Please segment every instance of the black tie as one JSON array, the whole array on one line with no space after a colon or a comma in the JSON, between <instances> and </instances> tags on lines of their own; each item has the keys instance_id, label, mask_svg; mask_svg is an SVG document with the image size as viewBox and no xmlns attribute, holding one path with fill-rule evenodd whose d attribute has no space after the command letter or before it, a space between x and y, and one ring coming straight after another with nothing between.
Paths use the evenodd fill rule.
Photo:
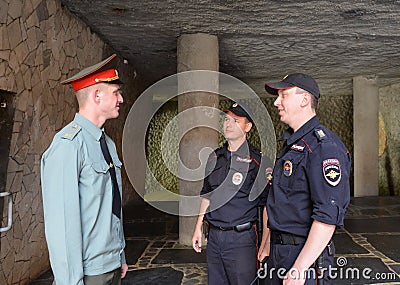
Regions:
<instances>
[{"instance_id":1,"label":"black tie","mask_svg":"<svg viewBox=\"0 0 400 285\"><path fill-rule=\"evenodd\" d=\"M109 170L110 172L112 183L113 192L112 213L118 217L119 218L120 218L121 208L121 199L118 185L116 177L115 167L114 165L105 140L105 133L103 132L101 137L100 140L100 144L103 155L106 161L110 168Z\"/></svg>"}]
</instances>

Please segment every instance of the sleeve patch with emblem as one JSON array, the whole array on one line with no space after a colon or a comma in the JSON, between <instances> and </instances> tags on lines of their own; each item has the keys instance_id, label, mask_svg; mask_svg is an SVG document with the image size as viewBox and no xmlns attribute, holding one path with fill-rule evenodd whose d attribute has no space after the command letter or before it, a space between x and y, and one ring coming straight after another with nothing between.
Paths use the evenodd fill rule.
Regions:
<instances>
[{"instance_id":1,"label":"sleeve patch with emblem","mask_svg":"<svg viewBox=\"0 0 400 285\"><path fill-rule=\"evenodd\" d=\"M267 185L268 185L272 184L272 180L273 176L272 175L273 171L272 167L267 167L265 171L265 173L267 181Z\"/></svg>"},{"instance_id":2,"label":"sleeve patch with emblem","mask_svg":"<svg viewBox=\"0 0 400 285\"><path fill-rule=\"evenodd\" d=\"M338 159L327 159L322 162L323 170L323 174L325 179L328 183L329 185L334 186L338 185L341 179L341 170L340 163Z\"/></svg>"}]
</instances>

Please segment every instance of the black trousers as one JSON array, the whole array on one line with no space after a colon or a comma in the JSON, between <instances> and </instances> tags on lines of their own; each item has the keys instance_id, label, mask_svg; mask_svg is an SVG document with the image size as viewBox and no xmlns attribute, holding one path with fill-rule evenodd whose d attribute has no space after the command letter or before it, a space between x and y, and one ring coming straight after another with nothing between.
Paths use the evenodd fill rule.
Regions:
<instances>
[{"instance_id":1,"label":"black trousers","mask_svg":"<svg viewBox=\"0 0 400 285\"><path fill-rule=\"evenodd\" d=\"M283 283L283 278L286 274L287 270L291 268L298 256L304 245L305 244L293 245L271 244L270 255L267 264L267 272L266 277L261 284L275 285L279 285ZM331 246L331 250L330 254L327 247L323 252L323 267L326 268L324 276L324 285L328 285L332 284L329 278L329 273L327 269L330 266L334 266L334 246L332 241ZM317 285L317 272L315 267L311 267L306 273L306 280L305 285ZM291 276L296 276L297 272L293 272Z\"/></svg>"},{"instance_id":2,"label":"black trousers","mask_svg":"<svg viewBox=\"0 0 400 285\"><path fill-rule=\"evenodd\" d=\"M237 232L233 230L227 231L222 231L217 229L211 228L209 234L206 252L207 253L208 273L208 285L246 285L250 284L257 274L257 270L256 233L253 227L251 229L241 232Z\"/></svg>"}]
</instances>

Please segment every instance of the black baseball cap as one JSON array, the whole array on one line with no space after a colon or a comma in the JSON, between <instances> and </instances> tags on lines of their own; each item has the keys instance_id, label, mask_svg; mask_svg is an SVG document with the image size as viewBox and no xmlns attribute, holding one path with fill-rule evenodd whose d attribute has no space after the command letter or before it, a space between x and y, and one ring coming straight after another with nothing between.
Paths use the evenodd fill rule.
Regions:
<instances>
[{"instance_id":1,"label":"black baseball cap","mask_svg":"<svg viewBox=\"0 0 400 285\"><path fill-rule=\"evenodd\" d=\"M270 83L265 83L265 88L267 92L273 95L278 95L278 90L286 89L294 87L298 87L308 92L318 99L320 98L320 93L319 88L317 83L311 76L301 73L296 73L285 76L280 82Z\"/></svg>"},{"instance_id":2,"label":"black baseball cap","mask_svg":"<svg viewBox=\"0 0 400 285\"><path fill-rule=\"evenodd\" d=\"M226 113L229 111L240 117L246 117L250 122L254 124L253 119L252 120L253 115L251 111L245 103L241 102L239 103L235 102L227 109L222 111L225 113Z\"/></svg>"}]
</instances>

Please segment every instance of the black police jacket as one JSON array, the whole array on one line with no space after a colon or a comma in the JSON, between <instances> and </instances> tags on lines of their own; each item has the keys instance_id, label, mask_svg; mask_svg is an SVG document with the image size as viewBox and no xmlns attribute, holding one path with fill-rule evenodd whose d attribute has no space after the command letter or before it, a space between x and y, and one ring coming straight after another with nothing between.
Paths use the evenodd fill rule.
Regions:
<instances>
[{"instance_id":1,"label":"black police jacket","mask_svg":"<svg viewBox=\"0 0 400 285\"><path fill-rule=\"evenodd\" d=\"M206 177L201 192L202 197L210 200L210 205L205 216L208 221L215 226L230 227L242 224L248 222L254 222L257 218L257 205L265 205L268 183L272 173L272 163L267 157L263 157L260 151L246 140L239 149L235 152L228 151L228 143L212 152L208 159L206 169Z\"/></svg>"},{"instance_id":2,"label":"black police jacket","mask_svg":"<svg viewBox=\"0 0 400 285\"><path fill-rule=\"evenodd\" d=\"M286 142L286 146L278 155L273 173L272 188L269 192L267 200L268 226L271 230L281 231L307 237L313 220L342 227L345 214L350 198L350 190L349 179L351 164L350 154L345 146L336 134L324 127L315 116L295 132L291 129L284 133L283 138Z\"/></svg>"}]
</instances>

